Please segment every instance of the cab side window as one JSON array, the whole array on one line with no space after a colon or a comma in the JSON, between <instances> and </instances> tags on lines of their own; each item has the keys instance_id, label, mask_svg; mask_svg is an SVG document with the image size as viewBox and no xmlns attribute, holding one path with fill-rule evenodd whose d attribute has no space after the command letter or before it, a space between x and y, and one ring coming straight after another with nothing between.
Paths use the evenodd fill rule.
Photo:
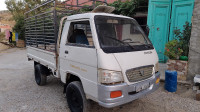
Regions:
<instances>
[{"instance_id":1,"label":"cab side window","mask_svg":"<svg viewBox=\"0 0 200 112\"><path fill-rule=\"evenodd\" d=\"M67 41L69 41L66 43L72 44L76 46L94 46L93 40L92 38L91 29L89 21L79 21L77 22L73 22L70 24L70 28L69 29Z\"/></svg>"}]
</instances>

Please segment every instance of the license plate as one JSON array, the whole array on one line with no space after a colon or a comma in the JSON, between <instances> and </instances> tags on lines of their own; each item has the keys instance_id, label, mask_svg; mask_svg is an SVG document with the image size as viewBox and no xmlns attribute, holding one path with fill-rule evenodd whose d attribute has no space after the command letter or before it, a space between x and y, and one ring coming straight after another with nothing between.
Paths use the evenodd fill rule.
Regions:
<instances>
[{"instance_id":1,"label":"license plate","mask_svg":"<svg viewBox=\"0 0 200 112\"><path fill-rule=\"evenodd\" d=\"M148 83L147 83L140 85L136 86L136 92L139 92L146 89L150 87L150 84Z\"/></svg>"}]
</instances>

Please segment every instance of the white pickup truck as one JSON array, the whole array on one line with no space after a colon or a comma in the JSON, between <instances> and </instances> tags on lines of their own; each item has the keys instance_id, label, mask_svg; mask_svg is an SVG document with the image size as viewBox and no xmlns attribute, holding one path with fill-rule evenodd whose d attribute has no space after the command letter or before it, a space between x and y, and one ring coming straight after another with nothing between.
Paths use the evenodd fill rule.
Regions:
<instances>
[{"instance_id":1,"label":"white pickup truck","mask_svg":"<svg viewBox=\"0 0 200 112\"><path fill-rule=\"evenodd\" d=\"M64 89L69 107L72 112L76 112L87 111L89 103L88 99L95 101L101 106L109 108L121 105L130 102L154 91L159 87L160 75L158 68L158 56L152 44L136 21L132 18L124 16L105 13L86 13L63 17L60 21L59 31L52 31L49 29L45 29L47 22L43 22L43 28L39 28L30 22L39 23L34 21L44 21L44 15L34 16L34 20L27 16L26 23L26 35L27 53L28 59L34 61L35 77L36 83L41 86L46 84L47 76L52 75L60 79L65 84ZM56 39L51 40L51 33L56 35Z\"/></svg>"}]
</instances>

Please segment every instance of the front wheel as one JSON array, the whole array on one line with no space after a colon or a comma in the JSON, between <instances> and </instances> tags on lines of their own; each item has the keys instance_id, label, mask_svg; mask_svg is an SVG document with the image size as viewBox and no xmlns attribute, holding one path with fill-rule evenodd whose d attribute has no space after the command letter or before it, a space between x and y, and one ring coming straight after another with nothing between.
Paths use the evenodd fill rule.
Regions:
<instances>
[{"instance_id":1,"label":"front wheel","mask_svg":"<svg viewBox=\"0 0 200 112\"><path fill-rule=\"evenodd\" d=\"M71 111L72 112L88 112L89 106L89 101L86 99L85 94L83 90L83 88L81 82L77 81L73 81L75 82L71 82L70 85L69 83L66 89L66 96L68 105Z\"/></svg>"}]
</instances>

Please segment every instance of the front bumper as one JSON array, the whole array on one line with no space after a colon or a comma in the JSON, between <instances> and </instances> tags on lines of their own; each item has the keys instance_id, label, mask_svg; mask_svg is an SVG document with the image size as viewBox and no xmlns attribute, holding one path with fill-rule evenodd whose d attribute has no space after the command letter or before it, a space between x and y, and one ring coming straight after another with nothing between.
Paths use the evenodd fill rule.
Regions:
<instances>
[{"instance_id":1,"label":"front bumper","mask_svg":"<svg viewBox=\"0 0 200 112\"><path fill-rule=\"evenodd\" d=\"M110 108L114 107L130 102L143 96L147 94L149 94L153 92L158 89L159 85L159 83L156 84L156 79L160 78L160 73L158 71L152 78L148 78L150 79L134 84L130 85L128 85L125 83L120 84L116 85L109 86L103 85L98 85L98 101L99 105L104 106L102 107ZM150 87L146 89L136 93L136 87L144 84L149 82L150 83ZM112 91L122 91L122 96L115 98L110 98L110 92Z\"/></svg>"}]
</instances>

